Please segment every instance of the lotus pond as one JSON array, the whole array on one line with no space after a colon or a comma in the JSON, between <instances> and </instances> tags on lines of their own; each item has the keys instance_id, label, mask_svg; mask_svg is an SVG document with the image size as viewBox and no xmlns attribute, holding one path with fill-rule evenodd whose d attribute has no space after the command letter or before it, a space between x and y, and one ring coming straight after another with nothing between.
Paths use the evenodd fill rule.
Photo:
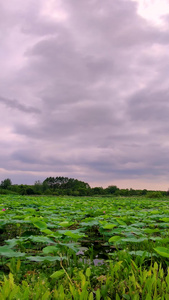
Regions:
<instances>
[{"instance_id":1,"label":"lotus pond","mask_svg":"<svg viewBox=\"0 0 169 300\"><path fill-rule=\"evenodd\" d=\"M0 196L0 277L1 281L0 288L0 299L7 299L118 299L169 299L169 277L168 273L169 259L169 198L160 199L132 198L98 197L39 197L13 196Z\"/></svg>"}]
</instances>

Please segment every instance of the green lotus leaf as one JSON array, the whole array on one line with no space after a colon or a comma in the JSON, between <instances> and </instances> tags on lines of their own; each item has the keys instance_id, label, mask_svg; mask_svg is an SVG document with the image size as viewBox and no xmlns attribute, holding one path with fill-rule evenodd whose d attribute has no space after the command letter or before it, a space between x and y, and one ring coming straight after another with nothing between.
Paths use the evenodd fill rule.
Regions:
<instances>
[{"instance_id":1,"label":"green lotus leaf","mask_svg":"<svg viewBox=\"0 0 169 300\"><path fill-rule=\"evenodd\" d=\"M166 258L169 258L169 249L164 247L158 247L153 249L160 255Z\"/></svg>"},{"instance_id":2,"label":"green lotus leaf","mask_svg":"<svg viewBox=\"0 0 169 300\"><path fill-rule=\"evenodd\" d=\"M119 236L114 236L109 239L109 243L113 242L117 242L121 240L121 237Z\"/></svg>"}]
</instances>

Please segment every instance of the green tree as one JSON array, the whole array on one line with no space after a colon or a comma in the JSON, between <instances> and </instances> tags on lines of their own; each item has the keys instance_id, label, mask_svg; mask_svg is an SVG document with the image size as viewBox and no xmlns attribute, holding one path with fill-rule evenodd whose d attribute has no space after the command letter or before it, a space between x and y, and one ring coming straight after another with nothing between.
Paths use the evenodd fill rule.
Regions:
<instances>
[{"instance_id":1,"label":"green tree","mask_svg":"<svg viewBox=\"0 0 169 300\"><path fill-rule=\"evenodd\" d=\"M107 194L113 194L117 193L118 190L119 192L119 188L117 186L113 185L109 186L105 189L105 190Z\"/></svg>"},{"instance_id":2,"label":"green tree","mask_svg":"<svg viewBox=\"0 0 169 300\"><path fill-rule=\"evenodd\" d=\"M56 193L63 194L74 194L75 191L78 191L86 195L86 192L83 190L89 190L90 188L89 184L82 181L80 181L76 179L65 177L55 177L57 178L51 177L47 177L43 182L43 189L44 191L48 189L53 193L58 192Z\"/></svg>"},{"instance_id":3,"label":"green tree","mask_svg":"<svg viewBox=\"0 0 169 300\"><path fill-rule=\"evenodd\" d=\"M103 195L104 194L104 190L103 187L95 187L91 189L92 196L93 195Z\"/></svg>"},{"instance_id":4,"label":"green tree","mask_svg":"<svg viewBox=\"0 0 169 300\"><path fill-rule=\"evenodd\" d=\"M39 181L35 181L33 188L35 194L41 194L43 189L43 187L42 183L38 180Z\"/></svg>"},{"instance_id":5,"label":"green tree","mask_svg":"<svg viewBox=\"0 0 169 300\"><path fill-rule=\"evenodd\" d=\"M1 188L6 189L10 189L11 185L12 187L12 183L11 179L7 178L8 179L3 179L5 180L1 181Z\"/></svg>"}]
</instances>

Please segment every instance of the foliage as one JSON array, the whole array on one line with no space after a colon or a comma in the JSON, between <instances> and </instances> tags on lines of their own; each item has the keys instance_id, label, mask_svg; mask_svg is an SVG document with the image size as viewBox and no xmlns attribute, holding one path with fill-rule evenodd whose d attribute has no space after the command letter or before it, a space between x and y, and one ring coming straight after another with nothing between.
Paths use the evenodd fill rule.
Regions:
<instances>
[{"instance_id":1,"label":"foliage","mask_svg":"<svg viewBox=\"0 0 169 300\"><path fill-rule=\"evenodd\" d=\"M110 187L109 185L106 189L106 193L109 194L116 194L117 195L119 190L120 189L116 187L118 186L112 185Z\"/></svg>"},{"instance_id":2,"label":"foliage","mask_svg":"<svg viewBox=\"0 0 169 300\"><path fill-rule=\"evenodd\" d=\"M162 193L158 191L154 191L147 193L147 197L150 198L161 198L162 197Z\"/></svg>"},{"instance_id":3,"label":"foliage","mask_svg":"<svg viewBox=\"0 0 169 300\"><path fill-rule=\"evenodd\" d=\"M89 189L90 187L88 183L83 182L76 179L65 177L55 177L57 178L51 177L49 177L44 180L43 185L46 189L46 187L50 188L55 191L55 190L60 189L66 190L70 189L72 190L76 190L84 188L85 189Z\"/></svg>"},{"instance_id":4,"label":"foliage","mask_svg":"<svg viewBox=\"0 0 169 300\"><path fill-rule=\"evenodd\" d=\"M122 261L113 263L111 262L109 266L109 270L106 274L95 277L96 285L94 289L93 284L93 280L94 276L93 269L89 267L84 271L80 271L74 268L71 278L68 274L65 269L62 269L53 273L50 277L42 276L37 276L36 272L27 272L24 279L19 283L17 283L17 275L12 273L7 276L1 281L0 294L0 299L21 299L26 300L33 299L31 300L40 299L55 299L60 300L65 299L80 299L84 300L89 299L94 299L98 300L105 299L109 300L114 299L160 299L168 299L169 291L169 267L167 270L166 274L161 266L155 263L146 269L138 268L134 261L131 261L131 268L125 267Z\"/></svg>"},{"instance_id":5,"label":"foliage","mask_svg":"<svg viewBox=\"0 0 169 300\"><path fill-rule=\"evenodd\" d=\"M95 187L91 188L88 183L83 182L76 179L65 177L48 177L42 182L38 181L40 180L35 181L34 185L22 185L24 184L17 185L12 183L10 179L6 179L1 182L0 194L9 194L32 195L51 195L62 196L66 195L71 196L96 196L94 195L101 196L110 197L114 196L115 197L119 196L126 197L133 196L131 197L140 196L147 196L147 198L159 198L169 196L169 193L164 191L147 191L146 189L142 190L126 189L120 189L115 185L111 185L106 188L100 187Z\"/></svg>"},{"instance_id":6,"label":"foliage","mask_svg":"<svg viewBox=\"0 0 169 300\"><path fill-rule=\"evenodd\" d=\"M3 179L5 180L1 181L1 185L0 185L2 189L9 189L11 187L12 183L11 179L7 178L8 179Z\"/></svg>"},{"instance_id":7,"label":"foliage","mask_svg":"<svg viewBox=\"0 0 169 300\"><path fill-rule=\"evenodd\" d=\"M0 206L0 280L0 299L106 299L168 299L169 291L169 200L166 196L158 199L139 197L95 197L71 197L33 196L1 195Z\"/></svg>"}]
</instances>

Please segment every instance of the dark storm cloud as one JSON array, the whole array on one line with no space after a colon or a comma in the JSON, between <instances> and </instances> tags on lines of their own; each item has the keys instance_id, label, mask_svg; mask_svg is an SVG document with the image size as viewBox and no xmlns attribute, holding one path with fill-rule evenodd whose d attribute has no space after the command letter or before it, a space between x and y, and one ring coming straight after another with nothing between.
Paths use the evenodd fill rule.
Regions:
<instances>
[{"instance_id":1,"label":"dark storm cloud","mask_svg":"<svg viewBox=\"0 0 169 300\"><path fill-rule=\"evenodd\" d=\"M36 130L34 130L34 126L23 124L22 127L19 121L16 127L16 132L20 134L26 135L36 139L41 138L45 138L48 140L53 140L57 141L57 139L61 140L68 139L75 136L74 144L80 143L82 146L87 140L87 144L92 144L96 139L100 143L102 139L104 139L103 135L107 135L108 131L111 127L111 132L118 129L122 124L122 120L116 116L114 109L105 104L105 105L98 104L96 105L88 103L85 105L71 105L64 107L60 108L53 107L53 113L50 109L50 118L47 117L46 113L44 113L43 118L41 118L36 126ZM49 107L48 110L49 113Z\"/></svg>"},{"instance_id":2,"label":"dark storm cloud","mask_svg":"<svg viewBox=\"0 0 169 300\"><path fill-rule=\"evenodd\" d=\"M12 100L10 99L5 98L0 96L0 103L2 103L9 108L14 109L16 109L23 112L28 113L34 113L39 114L40 112L40 110L36 108L29 106L24 105L20 103L15 99Z\"/></svg>"}]
</instances>

